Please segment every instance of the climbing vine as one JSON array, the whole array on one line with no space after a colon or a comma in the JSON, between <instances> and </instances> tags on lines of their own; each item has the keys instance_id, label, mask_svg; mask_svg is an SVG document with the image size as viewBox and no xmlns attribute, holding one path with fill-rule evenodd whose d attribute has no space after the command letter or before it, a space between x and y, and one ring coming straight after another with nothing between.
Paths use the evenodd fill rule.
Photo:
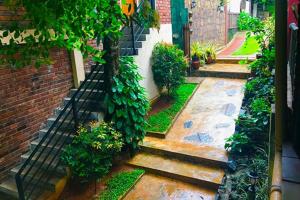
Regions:
<instances>
[{"instance_id":1,"label":"climbing vine","mask_svg":"<svg viewBox=\"0 0 300 200\"><path fill-rule=\"evenodd\" d=\"M93 55L93 60L102 63L103 61L101 51L89 45L89 41L95 39L98 45L104 36L108 36L114 38L118 38L121 33L119 31L123 21L125 20L117 0L108 1L106 0L54 0L50 1L46 0L6 0L5 5L14 13L13 16L20 16L17 18L7 23L1 25L0 30L5 30L0 33L0 64L8 63L14 68L19 68L28 65L34 65L38 67L43 64L50 64L49 51L54 46L70 50L77 49L81 51L85 57L90 54Z\"/></svg>"}]
</instances>

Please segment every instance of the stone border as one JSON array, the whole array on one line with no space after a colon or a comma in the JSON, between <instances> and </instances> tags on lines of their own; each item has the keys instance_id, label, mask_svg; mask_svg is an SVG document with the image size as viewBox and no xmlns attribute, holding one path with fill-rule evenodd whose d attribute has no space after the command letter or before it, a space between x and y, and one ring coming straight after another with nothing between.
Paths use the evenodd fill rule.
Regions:
<instances>
[{"instance_id":1,"label":"stone border","mask_svg":"<svg viewBox=\"0 0 300 200\"><path fill-rule=\"evenodd\" d=\"M154 137L163 139L164 138L165 138L169 131L173 126L175 122L186 107L189 102L199 88L201 84L202 83L198 83L196 87L190 96L179 111L177 113L169 126L166 131L162 132L148 131L147 130L146 136Z\"/></svg>"},{"instance_id":2,"label":"stone border","mask_svg":"<svg viewBox=\"0 0 300 200\"><path fill-rule=\"evenodd\" d=\"M128 188L126 192L124 192L124 194L119 197L118 200L121 200L125 198L132 189L134 186L135 188L135 185L139 182L142 177L146 172L145 172L141 174L135 181L133 185L129 188Z\"/></svg>"}]
</instances>

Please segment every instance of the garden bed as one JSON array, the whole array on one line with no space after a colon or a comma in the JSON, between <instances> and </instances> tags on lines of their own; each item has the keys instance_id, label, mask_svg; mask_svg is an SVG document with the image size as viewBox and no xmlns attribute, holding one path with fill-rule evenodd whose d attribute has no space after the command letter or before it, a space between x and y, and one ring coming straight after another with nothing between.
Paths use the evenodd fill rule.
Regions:
<instances>
[{"instance_id":1,"label":"garden bed","mask_svg":"<svg viewBox=\"0 0 300 200\"><path fill-rule=\"evenodd\" d=\"M112 169L109 175L108 175L98 182L80 183L75 183L70 180L60 198L66 200L80 200L84 199L103 200L116 200L121 199L126 196L131 189L140 179L143 176L144 172L143 170L135 169L125 166L117 166Z\"/></svg>"},{"instance_id":2,"label":"garden bed","mask_svg":"<svg viewBox=\"0 0 300 200\"><path fill-rule=\"evenodd\" d=\"M146 129L147 135L162 138L164 138L171 127L176 120L179 115L183 110L197 89L199 85L192 83L188 83L180 86L176 91L177 96L172 99L168 99L164 96L162 96L152 105L152 109L150 110L149 115L147 121L148 124Z\"/></svg>"},{"instance_id":3,"label":"garden bed","mask_svg":"<svg viewBox=\"0 0 300 200\"><path fill-rule=\"evenodd\" d=\"M239 56L252 55L256 53L260 50L259 45L254 36L250 37L248 37L241 47L234 52L233 53L232 55L235 56Z\"/></svg>"}]
</instances>

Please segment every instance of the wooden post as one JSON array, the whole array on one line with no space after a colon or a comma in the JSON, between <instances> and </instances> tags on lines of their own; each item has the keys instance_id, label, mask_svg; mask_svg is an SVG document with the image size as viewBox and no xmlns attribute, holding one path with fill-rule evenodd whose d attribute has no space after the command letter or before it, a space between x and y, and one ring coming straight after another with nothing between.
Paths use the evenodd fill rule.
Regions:
<instances>
[{"instance_id":1,"label":"wooden post","mask_svg":"<svg viewBox=\"0 0 300 200\"><path fill-rule=\"evenodd\" d=\"M287 29L287 0L276 0L275 7L276 12L275 19L275 38L276 56L275 64L276 62L275 75L275 88L276 92L275 107L275 147L274 168L272 180L271 192L270 197L271 200L281 200L282 198L281 184L282 178L282 166L281 159L282 143L283 135L288 132L287 127Z\"/></svg>"},{"instance_id":2,"label":"wooden post","mask_svg":"<svg viewBox=\"0 0 300 200\"><path fill-rule=\"evenodd\" d=\"M83 59L81 52L77 50L75 50L71 52L72 70L72 72L74 83L75 88L78 88L80 86L80 82L85 80L85 73Z\"/></svg>"}]
</instances>

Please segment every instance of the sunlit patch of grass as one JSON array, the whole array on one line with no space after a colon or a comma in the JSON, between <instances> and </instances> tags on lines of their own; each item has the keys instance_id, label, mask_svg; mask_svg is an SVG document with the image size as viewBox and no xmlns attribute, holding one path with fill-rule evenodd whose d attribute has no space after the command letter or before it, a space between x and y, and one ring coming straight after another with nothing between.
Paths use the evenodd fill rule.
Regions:
<instances>
[{"instance_id":1,"label":"sunlit patch of grass","mask_svg":"<svg viewBox=\"0 0 300 200\"><path fill-rule=\"evenodd\" d=\"M250 55L257 53L260 49L259 45L257 41L254 36L247 38L246 40L241 47L232 54L233 55L237 56Z\"/></svg>"}]
</instances>

